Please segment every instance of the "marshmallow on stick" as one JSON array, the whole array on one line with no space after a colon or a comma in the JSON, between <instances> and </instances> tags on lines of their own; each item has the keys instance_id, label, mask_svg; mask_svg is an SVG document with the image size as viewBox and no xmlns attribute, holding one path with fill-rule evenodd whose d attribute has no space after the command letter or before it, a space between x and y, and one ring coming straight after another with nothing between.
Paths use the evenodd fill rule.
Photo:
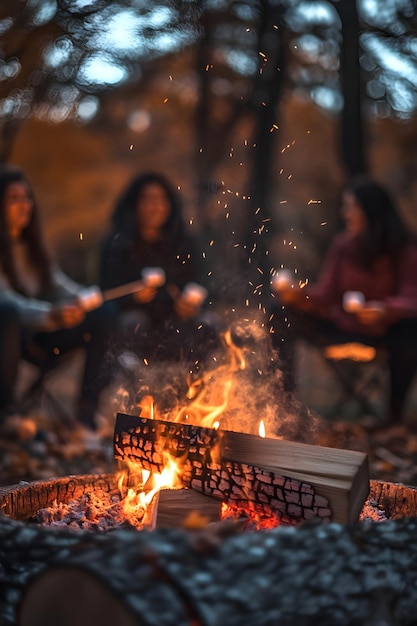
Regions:
<instances>
[{"instance_id":1,"label":"marshmallow on stick","mask_svg":"<svg viewBox=\"0 0 417 626\"><path fill-rule=\"evenodd\" d=\"M92 285L94 286L86 287L77 294L77 298L79 302L83 309L87 312L95 309L100 307L103 303L104 299L102 292L98 286Z\"/></svg>"},{"instance_id":2,"label":"marshmallow on stick","mask_svg":"<svg viewBox=\"0 0 417 626\"><path fill-rule=\"evenodd\" d=\"M161 286L165 283L165 274L164 270L158 267L148 267L142 269L142 279L102 291L98 286L87 287L80 291L77 296L80 303L85 311L90 311L100 307L104 302L113 300L136 292L145 287L152 287L157 288Z\"/></svg>"},{"instance_id":3,"label":"marshmallow on stick","mask_svg":"<svg viewBox=\"0 0 417 626\"><path fill-rule=\"evenodd\" d=\"M358 291L346 291L343 295L343 307L346 312L353 313L357 312L363 308L365 303L365 297L363 293Z\"/></svg>"},{"instance_id":4,"label":"marshmallow on stick","mask_svg":"<svg viewBox=\"0 0 417 626\"><path fill-rule=\"evenodd\" d=\"M158 267L144 267L141 273L144 284L149 287L156 287L154 288L160 287L165 284L166 277L165 272L162 268Z\"/></svg>"},{"instance_id":5,"label":"marshmallow on stick","mask_svg":"<svg viewBox=\"0 0 417 626\"><path fill-rule=\"evenodd\" d=\"M165 273L163 269L158 267L147 267L142 269L142 279L140 280L106 290L103 293L104 301L107 301L115 299L128 295L130 295L139 291L145 287L152 287L157 288L161 286L165 283Z\"/></svg>"},{"instance_id":6,"label":"marshmallow on stick","mask_svg":"<svg viewBox=\"0 0 417 626\"><path fill-rule=\"evenodd\" d=\"M205 288L197 283L193 282L188 282L185 286L182 292L182 296L191 304L197 306L201 306L207 297L208 292Z\"/></svg>"},{"instance_id":7,"label":"marshmallow on stick","mask_svg":"<svg viewBox=\"0 0 417 626\"><path fill-rule=\"evenodd\" d=\"M292 286L294 280L294 276L290 269L280 269L273 278L271 282L274 290L279 291L283 289L286 289Z\"/></svg>"}]
</instances>

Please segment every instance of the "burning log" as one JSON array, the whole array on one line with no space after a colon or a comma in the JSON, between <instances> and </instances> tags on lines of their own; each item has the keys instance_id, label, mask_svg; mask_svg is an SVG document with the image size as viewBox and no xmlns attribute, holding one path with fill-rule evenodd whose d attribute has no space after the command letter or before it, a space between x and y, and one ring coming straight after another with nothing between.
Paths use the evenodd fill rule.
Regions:
<instances>
[{"instance_id":1,"label":"burning log","mask_svg":"<svg viewBox=\"0 0 417 626\"><path fill-rule=\"evenodd\" d=\"M327 497L316 493L313 487L308 483L245 463L223 458L222 453L222 439L224 431L218 431L187 424L150 419L118 414L115 427L114 444L115 458L119 460L129 460L150 471L161 473L168 458L174 459L177 464L183 487L192 489L234 505L247 507L250 511L265 516L278 516L284 524L292 524L316 517L326 521L330 520L332 512Z\"/></svg>"},{"instance_id":2,"label":"burning log","mask_svg":"<svg viewBox=\"0 0 417 626\"><path fill-rule=\"evenodd\" d=\"M367 456L362 453L258 437L246 434L202 428L189 424L169 422L118 414L115 427L114 443L115 459L130 460L151 471L161 472L167 458L173 458L178 464L183 486L220 499L240 505L244 504L260 512L271 511L279 515L283 522L290 524L317 517L324 521L331 520L341 522L357 520L369 491L369 481Z\"/></svg>"}]
</instances>

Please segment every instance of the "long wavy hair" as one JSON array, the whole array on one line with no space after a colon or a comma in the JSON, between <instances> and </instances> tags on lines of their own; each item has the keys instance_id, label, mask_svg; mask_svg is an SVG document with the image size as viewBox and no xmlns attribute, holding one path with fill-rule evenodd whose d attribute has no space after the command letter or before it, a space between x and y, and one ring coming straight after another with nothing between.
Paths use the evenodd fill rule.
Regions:
<instances>
[{"instance_id":1,"label":"long wavy hair","mask_svg":"<svg viewBox=\"0 0 417 626\"><path fill-rule=\"evenodd\" d=\"M0 166L0 264L12 287L17 291L24 294L24 290L20 284L13 264L12 249L12 241L9 234L6 220L5 209L5 198L7 190L11 184L18 183L24 183L32 193L31 186L26 176L20 169L10 166ZM37 270L39 274L42 286L48 288L51 282L51 267L50 258L42 237L39 216L38 208L32 194L33 204L32 212L30 221L21 234L21 241L26 244L29 258L31 263Z\"/></svg>"},{"instance_id":2,"label":"long wavy hair","mask_svg":"<svg viewBox=\"0 0 417 626\"><path fill-rule=\"evenodd\" d=\"M345 186L345 191L352 193L358 202L366 217L366 229L362 235L358 236L356 243L358 255L358 262L365 265L373 262L378 256L387 255L395 261L398 257L403 246L410 238L404 223L390 194L383 186L366 176L362 175L354 178Z\"/></svg>"},{"instance_id":3,"label":"long wavy hair","mask_svg":"<svg viewBox=\"0 0 417 626\"><path fill-rule=\"evenodd\" d=\"M148 172L137 176L132 180L117 201L111 220L114 231L122 234L130 239L134 239L140 236L138 232L136 209L138 197L149 184L156 184L163 188L168 198L171 210L167 220L160 231L163 239L172 241L184 234L185 230L185 226L182 215L182 208L180 198L173 186L164 175L152 172Z\"/></svg>"}]
</instances>

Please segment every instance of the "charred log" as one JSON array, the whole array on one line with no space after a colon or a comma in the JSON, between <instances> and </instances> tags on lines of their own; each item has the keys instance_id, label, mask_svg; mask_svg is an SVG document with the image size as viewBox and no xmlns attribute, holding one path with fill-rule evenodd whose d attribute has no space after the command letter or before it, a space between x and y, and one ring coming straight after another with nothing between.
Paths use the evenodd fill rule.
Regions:
<instances>
[{"instance_id":1,"label":"charred log","mask_svg":"<svg viewBox=\"0 0 417 626\"><path fill-rule=\"evenodd\" d=\"M324 521L351 522L356 521L369 491L369 475L366 455L362 453L265 438L224 430L218 431L189 424L150 419L118 413L116 420L114 435L114 454L116 459L124 461L129 460L152 472L161 472L169 457L175 460L183 486L220 499L231 504L247 503L261 513L270 511L288 525L316 517Z\"/></svg>"},{"instance_id":2,"label":"charred log","mask_svg":"<svg viewBox=\"0 0 417 626\"><path fill-rule=\"evenodd\" d=\"M232 504L246 507L262 515L277 516L283 523L293 524L317 517L324 521L329 521L332 514L328 499L322 495L317 494L313 486L308 483L245 463L222 458L222 440L224 431L220 432L187 424L161 421L119 414L116 422L114 440L115 459L135 462L145 469L155 472L162 472L168 455L178 462L183 486Z\"/></svg>"}]
</instances>

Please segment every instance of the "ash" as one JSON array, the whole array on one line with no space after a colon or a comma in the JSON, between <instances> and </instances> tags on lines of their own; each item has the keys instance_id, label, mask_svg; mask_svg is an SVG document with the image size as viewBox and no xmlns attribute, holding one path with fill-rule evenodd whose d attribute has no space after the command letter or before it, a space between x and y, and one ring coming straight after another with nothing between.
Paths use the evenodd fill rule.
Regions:
<instances>
[{"instance_id":1,"label":"ash","mask_svg":"<svg viewBox=\"0 0 417 626\"><path fill-rule=\"evenodd\" d=\"M55 501L50 507L40 509L31 521L43 526L64 528L78 530L87 530L102 533L124 528L142 529L144 513L143 509L138 510L136 517L126 517L123 508L123 500L119 494L96 490L95 492L84 494L77 499L73 499L65 503ZM263 519L249 511L236 507L224 505L221 519L240 523L242 531L265 531L281 525L279 519L273 516L268 516ZM385 510L375 500L367 500L364 505L359 518L361 523L381 522L388 519Z\"/></svg>"},{"instance_id":2,"label":"ash","mask_svg":"<svg viewBox=\"0 0 417 626\"><path fill-rule=\"evenodd\" d=\"M136 519L127 519L123 510L123 501L118 494L106 492L101 490L97 490L92 493L84 494L77 499L70 500L66 503L56 501L49 507L40 509L32 521L43 526L71 528L77 530L81 529L99 532L106 532L117 529L140 526L143 516L143 510L139 511Z\"/></svg>"}]
</instances>

